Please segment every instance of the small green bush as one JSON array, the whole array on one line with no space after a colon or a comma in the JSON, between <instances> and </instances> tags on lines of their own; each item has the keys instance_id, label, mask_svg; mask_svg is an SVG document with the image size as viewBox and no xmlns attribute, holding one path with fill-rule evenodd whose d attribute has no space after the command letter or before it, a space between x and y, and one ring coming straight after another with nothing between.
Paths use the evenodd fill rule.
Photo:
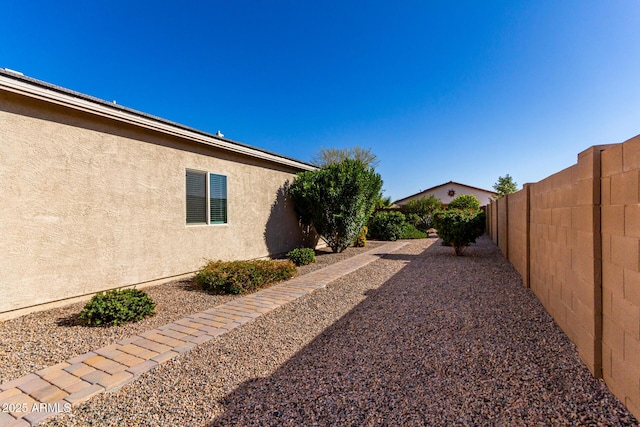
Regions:
<instances>
[{"instance_id":1,"label":"small green bush","mask_svg":"<svg viewBox=\"0 0 640 427\"><path fill-rule=\"evenodd\" d=\"M135 322L154 314L155 302L144 291L135 289L125 289L121 290L114 290L94 295L81 312L79 318L91 326L104 325L117 325L131 321Z\"/></svg>"},{"instance_id":2,"label":"small green bush","mask_svg":"<svg viewBox=\"0 0 640 427\"><path fill-rule=\"evenodd\" d=\"M375 214L371 219L369 223L369 236L375 239L390 241L394 241L401 237L403 233L406 224L405 217L401 212L391 211L382 211Z\"/></svg>"},{"instance_id":3,"label":"small green bush","mask_svg":"<svg viewBox=\"0 0 640 427\"><path fill-rule=\"evenodd\" d=\"M484 233L485 219L485 215L482 210L472 209L448 209L435 212L434 216L434 220L438 235L446 244L454 247L456 255L461 256L468 245L473 242Z\"/></svg>"},{"instance_id":4,"label":"small green bush","mask_svg":"<svg viewBox=\"0 0 640 427\"><path fill-rule=\"evenodd\" d=\"M285 280L294 276L296 271L295 264L289 260L285 261L267 260L256 260L252 261L211 261L204 266L196 275L195 282L205 290L224 293L239 294L258 289L275 282Z\"/></svg>"},{"instance_id":5,"label":"small green bush","mask_svg":"<svg viewBox=\"0 0 640 427\"><path fill-rule=\"evenodd\" d=\"M368 228L367 226L363 226L360 232L356 238L353 244L354 247L365 247L366 245L366 237L368 232Z\"/></svg>"},{"instance_id":6,"label":"small green bush","mask_svg":"<svg viewBox=\"0 0 640 427\"><path fill-rule=\"evenodd\" d=\"M402 236L399 238L404 239L419 239L426 238L428 237L428 233L426 233L420 230L413 225L409 223L408 222L405 226Z\"/></svg>"},{"instance_id":7,"label":"small green bush","mask_svg":"<svg viewBox=\"0 0 640 427\"><path fill-rule=\"evenodd\" d=\"M297 248L292 250L286 254L287 259L291 261L297 266L307 265L316 261L315 256L315 251L310 248Z\"/></svg>"}]
</instances>

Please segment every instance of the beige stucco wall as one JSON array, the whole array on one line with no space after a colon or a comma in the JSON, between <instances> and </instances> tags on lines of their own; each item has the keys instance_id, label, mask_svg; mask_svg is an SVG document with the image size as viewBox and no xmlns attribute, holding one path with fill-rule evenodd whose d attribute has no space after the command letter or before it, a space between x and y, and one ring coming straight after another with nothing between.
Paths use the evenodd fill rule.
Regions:
<instances>
[{"instance_id":1,"label":"beige stucco wall","mask_svg":"<svg viewBox=\"0 0 640 427\"><path fill-rule=\"evenodd\" d=\"M300 244L302 239L292 205L278 191L296 176L294 168L197 144L187 140L10 93L0 91L0 245L3 249L0 263L0 314L17 309L108 289L160 279L195 271L208 259L251 259L284 252ZM226 175L228 180L228 225L186 225L185 169L201 170Z\"/></svg>"},{"instance_id":2,"label":"beige stucco wall","mask_svg":"<svg viewBox=\"0 0 640 427\"><path fill-rule=\"evenodd\" d=\"M476 196L480 202L481 207L490 203L493 193L485 191L478 190L462 185L452 183L437 187L427 192L418 193L415 197L408 198L397 204L401 205L406 204L409 200L418 199L424 197L428 197L433 194L437 198L444 204L448 204L456 197L463 194L472 195ZM455 192L454 196L449 196L449 190L454 190Z\"/></svg>"}]
</instances>

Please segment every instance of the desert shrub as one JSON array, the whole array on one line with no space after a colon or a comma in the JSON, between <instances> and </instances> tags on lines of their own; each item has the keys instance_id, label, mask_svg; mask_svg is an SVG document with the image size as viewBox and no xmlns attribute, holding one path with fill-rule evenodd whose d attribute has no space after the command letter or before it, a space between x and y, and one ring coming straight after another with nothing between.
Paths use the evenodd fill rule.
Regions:
<instances>
[{"instance_id":1,"label":"desert shrub","mask_svg":"<svg viewBox=\"0 0 640 427\"><path fill-rule=\"evenodd\" d=\"M289 260L285 261L267 260L255 260L253 261L210 261L196 274L195 281L202 289L212 291L223 293L239 294L258 289L275 282L288 279L294 276L296 271L295 264Z\"/></svg>"},{"instance_id":2,"label":"desert shrub","mask_svg":"<svg viewBox=\"0 0 640 427\"><path fill-rule=\"evenodd\" d=\"M482 210L474 209L449 209L436 211L434 215L434 224L439 237L443 239L443 242L454 247L455 252L458 256L462 255L467 246L472 243L484 233L485 219L485 215Z\"/></svg>"},{"instance_id":3,"label":"desert shrub","mask_svg":"<svg viewBox=\"0 0 640 427\"><path fill-rule=\"evenodd\" d=\"M471 209L480 210L480 203L476 196L463 194L458 196L448 204L447 209Z\"/></svg>"},{"instance_id":4,"label":"desert shrub","mask_svg":"<svg viewBox=\"0 0 640 427\"><path fill-rule=\"evenodd\" d=\"M289 193L294 201L296 210L303 224L313 225L316 231L334 252L341 252L353 243L356 237L366 223L374 208L382 187L382 178L373 169L361 161L348 158L337 163L333 163L316 170L299 173L289 189Z\"/></svg>"},{"instance_id":5,"label":"desert shrub","mask_svg":"<svg viewBox=\"0 0 640 427\"><path fill-rule=\"evenodd\" d=\"M418 239L427 238L428 234L427 233L420 230L413 225L409 223L406 223L404 229L404 230L400 238L403 239Z\"/></svg>"},{"instance_id":6,"label":"desert shrub","mask_svg":"<svg viewBox=\"0 0 640 427\"><path fill-rule=\"evenodd\" d=\"M369 226L369 236L375 239L381 240L394 241L402 236L406 224L405 221L405 217L401 212L391 211L382 211L377 213L370 219Z\"/></svg>"},{"instance_id":7,"label":"desert shrub","mask_svg":"<svg viewBox=\"0 0 640 427\"><path fill-rule=\"evenodd\" d=\"M154 314L155 302L144 291L135 289L124 289L122 290L114 290L96 294L91 299L80 313L79 318L91 326L106 325L117 325L128 322L135 322Z\"/></svg>"},{"instance_id":8,"label":"desert shrub","mask_svg":"<svg viewBox=\"0 0 640 427\"><path fill-rule=\"evenodd\" d=\"M363 226L361 230L355 240L353 244L354 247L365 247L366 245L366 237L368 232L368 228L367 226Z\"/></svg>"},{"instance_id":9,"label":"desert shrub","mask_svg":"<svg viewBox=\"0 0 640 427\"><path fill-rule=\"evenodd\" d=\"M425 231L432 227L432 221L433 213L442 207L442 202L433 195L411 200L401 207L401 211L406 217L407 222L411 224L420 230Z\"/></svg>"},{"instance_id":10,"label":"desert shrub","mask_svg":"<svg viewBox=\"0 0 640 427\"><path fill-rule=\"evenodd\" d=\"M414 213L404 213L405 215L405 220L407 223L412 225L417 228L421 221L421 217L418 215Z\"/></svg>"},{"instance_id":11,"label":"desert shrub","mask_svg":"<svg viewBox=\"0 0 640 427\"><path fill-rule=\"evenodd\" d=\"M315 257L315 253L314 249L310 248L296 248L287 253L285 256L297 266L307 265L316 261Z\"/></svg>"}]
</instances>

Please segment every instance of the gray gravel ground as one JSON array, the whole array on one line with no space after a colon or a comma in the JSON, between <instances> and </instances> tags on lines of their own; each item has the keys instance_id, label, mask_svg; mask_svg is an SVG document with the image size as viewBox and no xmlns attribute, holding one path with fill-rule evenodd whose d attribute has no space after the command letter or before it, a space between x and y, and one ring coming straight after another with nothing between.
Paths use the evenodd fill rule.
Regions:
<instances>
[{"instance_id":1,"label":"gray gravel ground","mask_svg":"<svg viewBox=\"0 0 640 427\"><path fill-rule=\"evenodd\" d=\"M112 344L117 341L172 322L192 314L207 310L238 297L231 295L215 295L199 290L190 279L168 283L144 289L156 303L156 315L136 323L112 327L88 327L79 323L77 316L84 306L84 302L46 311L34 313L0 323L0 383L20 377L92 350ZM343 253L335 254L328 248L317 251L316 263L298 268L298 274L305 274L333 263L372 249L385 243L372 241L364 248L349 248Z\"/></svg>"},{"instance_id":2,"label":"gray gravel ground","mask_svg":"<svg viewBox=\"0 0 640 427\"><path fill-rule=\"evenodd\" d=\"M532 293L523 288L519 276L486 237L467 250L465 257L454 257L452 249L433 244L434 239L415 241L400 250L318 290L203 345L141 376L138 380L114 392L98 396L49 422L49 426L85 425L200 426L399 425L637 425L637 421L607 389L602 381L594 379L579 359L574 345L566 338Z\"/></svg>"}]
</instances>

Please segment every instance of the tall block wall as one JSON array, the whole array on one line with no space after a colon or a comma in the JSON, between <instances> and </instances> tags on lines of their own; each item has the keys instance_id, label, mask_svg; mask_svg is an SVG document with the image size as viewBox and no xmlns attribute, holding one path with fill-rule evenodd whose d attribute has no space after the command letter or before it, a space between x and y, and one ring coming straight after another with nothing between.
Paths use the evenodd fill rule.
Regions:
<instances>
[{"instance_id":1,"label":"tall block wall","mask_svg":"<svg viewBox=\"0 0 640 427\"><path fill-rule=\"evenodd\" d=\"M497 203L493 202L487 206L488 227L490 236L493 242L497 245L498 241L497 242L498 233L497 226L498 222L497 211L498 208Z\"/></svg>"},{"instance_id":2,"label":"tall block wall","mask_svg":"<svg viewBox=\"0 0 640 427\"><path fill-rule=\"evenodd\" d=\"M539 182L525 185L523 189L489 205L491 236L531 289L567 335L576 345L583 361L595 376L603 378L613 392L636 416L640 416L640 136L620 144L592 147L578 154L578 163Z\"/></svg>"},{"instance_id":3,"label":"tall block wall","mask_svg":"<svg viewBox=\"0 0 640 427\"><path fill-rule=\"evenodd\" d=\"M503 254L508 254L508 211L508 206L506 197L501 199L497 200L497 215L498 219L497 230L498 234L497 243Z\"/></svg>"},{"instance_id":4,"label":"tall block wall","mask_svg":"<svg viewBox=\"0 0 640 427\"><path fill-rule=\"evenodd\" d=\"M508 251L508 257L516 269L521 275L525 286L529 287L529 237L529 220L528 210L529 208L528 185L523 190L506 198L508 221L508 231L506 236Z\"/></svg>"},{"instance_id":5,"label":"tall block wall","mask_svg":"<svg viewBox=\"0 0 640 427\"><path fill-rule=\"evenodd\" d=\"M603 309L602 313L603 331L603 377L610 388L637 417L640 412L640 209L639 184L640 162L640 136L621 144L610 148L602 153L601 205L602 221L601 233L602 239L602 287Z\"/></svg>"}]
</instances>

